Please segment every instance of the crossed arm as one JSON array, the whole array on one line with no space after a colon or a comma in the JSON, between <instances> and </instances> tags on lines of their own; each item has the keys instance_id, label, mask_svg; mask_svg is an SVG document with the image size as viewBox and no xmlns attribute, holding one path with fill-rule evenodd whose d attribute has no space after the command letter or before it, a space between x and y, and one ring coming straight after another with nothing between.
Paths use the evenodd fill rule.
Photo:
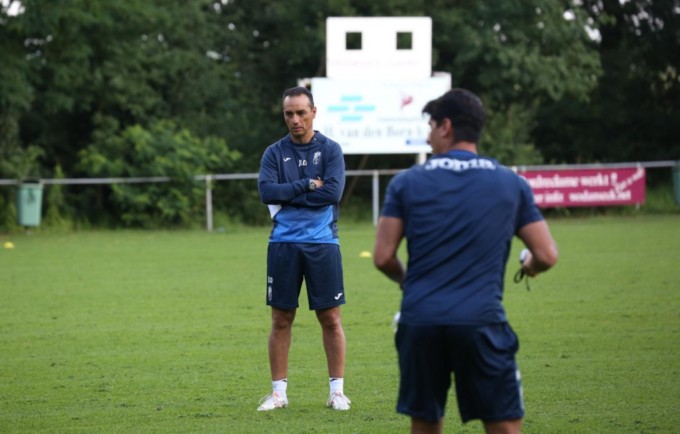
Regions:
<instances>
[{"instance_id":1,"label":"crossed arm","mask_svg":"<svg viewBox=\"0 0 680 434\"><path fill-rule=\"evenodd\" d=\"M319 207L339 203L345 184L345 175L344 160L341 153L328 158L323 173L319 173L318 177L298 179L288 182L279 183L279 168L272 152L262 158L258 187L262 202L268 204L289 204L308 207ZM308 188L310 181L316 184L316 188L313 192Z\"/></svg>"}]
</instances>

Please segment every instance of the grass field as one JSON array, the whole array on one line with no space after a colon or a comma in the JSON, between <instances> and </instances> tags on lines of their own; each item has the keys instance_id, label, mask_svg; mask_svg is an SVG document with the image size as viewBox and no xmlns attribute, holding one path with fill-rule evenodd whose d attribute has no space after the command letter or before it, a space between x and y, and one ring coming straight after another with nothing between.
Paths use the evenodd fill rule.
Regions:
<instances>
[{"instance_id":1,"label":"grass field","mask_svg":"<svg viewBox=\"0 0 680 434\"><path fill-rule=\"evenodd\" d=\"M371 225L340 225L348 304L342 309L348 348L345 390L354 403L350 412L334 412L325 408L328 384L319 328L303 297L297 318L289 368L289 409L267 413L255 412L259 399L271 389L266 346L270 310L264 305L265 259L268 229L235 229L220 233L190 232L79 232L64 234L0 235L0 242L12 241L16 248L0 250L0 432L5 433L171 433L266 433L388 433L408 431L409 419L394 412L397 384L397 368L390 321L399 304L399 290L373 268L371 260L359 256L360 251L372 250L374 231ZM506 308L521 342L519 361L523 379L527 411L525 433L674 433L680 425L680 216L563 219L549 221L561 253L557 268L531 282L531 291L510 282L519 245L514 247L507 277ZM462 426L451 394L445 424L445 432L482 432L479 421Z\"/></svg>"}]
</instances>

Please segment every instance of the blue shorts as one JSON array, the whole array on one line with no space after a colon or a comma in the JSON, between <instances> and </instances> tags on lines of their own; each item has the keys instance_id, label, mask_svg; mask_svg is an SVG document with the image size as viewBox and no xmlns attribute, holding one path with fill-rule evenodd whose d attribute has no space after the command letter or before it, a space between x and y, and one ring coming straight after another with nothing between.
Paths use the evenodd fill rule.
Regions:
<instances>
[{"instance_id":1,"label":"blue shorts","mask_svg":"<svg viewBox=\"0 0 680 434\"><path fill-rule=\"evenodd\" d=\"M269 243L267 258L267 281L266 304L273 307L286 310L296 309L299 305L298 301L303 280L305 281L310 310L320 310L345 304L345 298L341 255L339 245L335 244Z\"/></svg>"},{"instance_id":2,"label":"blue shorts","mask_svg":"<svg viewBox=\"0 0 680 434\"><path fill-rule=\"evenodd\" d=\"M454 375L459 412L463 423L476 418L488 422L521 419L524 415L524 409L520 376L515 359L519 344L517 336L507 323L482 326L412 326L400 324L395 338L400 368L400 381L397 411L415 418L437 423L444 415L452 374Z\"/></svg>"}]
</instances>

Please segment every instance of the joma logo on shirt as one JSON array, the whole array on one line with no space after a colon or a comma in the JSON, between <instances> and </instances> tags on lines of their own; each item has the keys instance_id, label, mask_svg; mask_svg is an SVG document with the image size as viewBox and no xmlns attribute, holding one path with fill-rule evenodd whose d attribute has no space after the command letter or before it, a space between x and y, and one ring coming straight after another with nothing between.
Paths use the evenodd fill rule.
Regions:
<instances>
[{"instance_id":1,"label":"joma logo on shirt","mask_svg":"<svg viewBox=\"0 0 680 434\"><path fill-rule=\"evenodd\" d=\"M448 158L436 158L428 161L425 167L426 170L445 169L455 171L463 171L471 169L480 169L495 170L496 168L495 164L490 160L482 159L461 160Z\"/></svg>"}]
</instances>

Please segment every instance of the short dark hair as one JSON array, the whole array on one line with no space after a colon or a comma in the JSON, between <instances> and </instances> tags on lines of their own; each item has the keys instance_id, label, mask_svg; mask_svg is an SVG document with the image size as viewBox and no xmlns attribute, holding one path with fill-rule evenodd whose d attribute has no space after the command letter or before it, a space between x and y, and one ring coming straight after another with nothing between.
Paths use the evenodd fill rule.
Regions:
<instances>
[{"instance_id":1,"label":"short dark hair","mask_svg":"<svg viewBox=\"0 0 680 434\"><path fill-rule=\"evenodd\" d=\"M485 117L483 105L479 97L470 91L460 88L455 88L448 91L438 98L430 101L426 104L422 111L425 114L429 114L431 119L439 125L444 118L450 119L454 132L454 143L465 141L473 143L479 143L482 131L485 121Z\"/></svg>"},{"instance_id":2,"label":"short dark hair","mask_svg":"<svg viewBox=\"0 0 680 434\"><path fill-rule=\"evenodd\" d=\"M306 95L310 101L310 105L313 109L314 105L314 101L313 96L311 92L308 88L301 86L293 87L285 90L283 94L282 99L283 100L287 97L291 96L295 96Z\"/></svg>"}]
</instances>

